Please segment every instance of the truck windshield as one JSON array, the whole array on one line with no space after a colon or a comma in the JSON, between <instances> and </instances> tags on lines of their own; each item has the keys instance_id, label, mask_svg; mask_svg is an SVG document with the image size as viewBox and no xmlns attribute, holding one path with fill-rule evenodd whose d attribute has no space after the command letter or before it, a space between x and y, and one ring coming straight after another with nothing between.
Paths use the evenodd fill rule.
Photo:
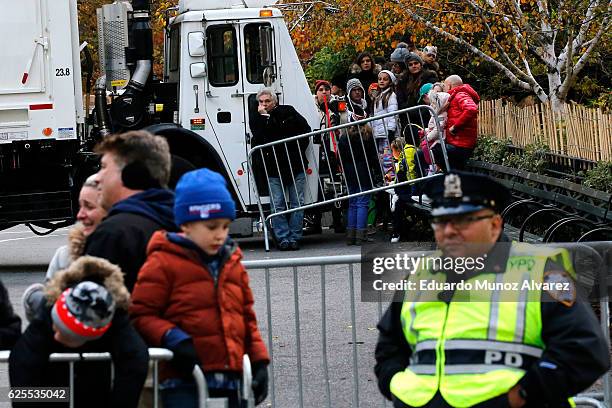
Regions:
<instances>
[{"instance_id":1,"label":"truck windshield","mask_svg":"<svg viewBox=\"0 0 612 408\"><path fill-rule=\"evenodd\" d=\"M233 25L217 25L207 28L207 37L209 76L209 80L211 85L220 87L236 85L238 81L238 62L237 53L236 34Z\"/></svg>"}]
</instances>

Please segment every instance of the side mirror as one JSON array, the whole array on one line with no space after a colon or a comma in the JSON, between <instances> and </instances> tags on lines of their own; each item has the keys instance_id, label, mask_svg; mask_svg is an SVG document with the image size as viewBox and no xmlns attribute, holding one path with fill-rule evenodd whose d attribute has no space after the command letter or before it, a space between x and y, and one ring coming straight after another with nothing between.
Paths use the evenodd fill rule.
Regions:
<instances>
[{"instance_id":1,"label":"side mirror","mask_svg":"<svg viewBox=\"0 0 612 408\"><path fill-rule=\"evenodd\" d=\"M188 49L190 57L201 57L205 56L205 49L204 32L189 32L188 35Z\"/></svg>"},{"instance_id":2,"label":"side mirror","mask_svg":"<svg viewBox=\"0 0 612 408\"><path fill-rule=\"evenodd\" d=\"M263 67L270 67L275 65L273 45L273 30L271 26L259 26L259 39L261 47L261 63Z\"/></svg>"},{"instance_id":3,"label":"side mirror","mask_svg":"<svg viewBox=\"0 0 612 408\"><path fill-rule=\"evenodd\" d=\"M207 73L206 72L206 63L202 62L198 63L194 63L190 64L190 74L192 78L197 78L206 77Z\"/></svg>"}]
</instances>

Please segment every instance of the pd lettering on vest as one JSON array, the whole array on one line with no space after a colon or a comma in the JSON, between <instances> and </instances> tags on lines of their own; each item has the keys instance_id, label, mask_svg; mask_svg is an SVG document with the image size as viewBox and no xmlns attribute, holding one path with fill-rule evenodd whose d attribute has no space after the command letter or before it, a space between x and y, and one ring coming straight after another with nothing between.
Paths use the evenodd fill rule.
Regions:
<instances>
[{"instance_id":1,"label":"pd lettering on vest","mask_svg":"<svg viewBox=\"0 0 612 408\"><path fill-rule=\"evenodd\" d=\"M487 350L485 353L485 364L492 365L501 363L503 360L503 365L511 367L515 367L520 368L523 364L523 357L518 353L495 351L497 350Z\"/></svg>"},{"instance_id":2,"label":"pd lettering on vest","mask_svg":"<svg viewBox=\"0 0 612 408\"><path fill-rule=\"evenodd\" d=\"M531 272L535 265L536 261L531 257L517 257L509 261L510 270L528 271Z\"/></svg>"},{"instance_id":3,"label":"pd lettering on vest","mask_svg":"<svg viewBox=\"0 0 612 408\"><path fill-rule=\"evenodd\" d=\"M213 213L221 211L221 205L218 203L213 203L209 204L195 205L189 206L189 215L198 215L202 219L208 219L211 213Z\"/></svg>"}]
</instances>

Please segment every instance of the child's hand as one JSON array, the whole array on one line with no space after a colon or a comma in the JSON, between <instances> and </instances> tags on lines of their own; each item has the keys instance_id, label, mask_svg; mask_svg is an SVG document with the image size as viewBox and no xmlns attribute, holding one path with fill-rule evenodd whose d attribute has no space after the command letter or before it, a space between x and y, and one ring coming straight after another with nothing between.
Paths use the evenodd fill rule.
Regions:
<instances>
[{"instance_id":1,"label":"child's hand","mask_svg":"<svg viewBox=\"0 0 612 408\"><path fill-rule=\"evenodd\" d=\"M199 361L192 339L188 338L170 348L174 355L172 360L172 364L180 373L187 375L191 378L194 366L199 364Z\"/></svg>"}]
</instances>

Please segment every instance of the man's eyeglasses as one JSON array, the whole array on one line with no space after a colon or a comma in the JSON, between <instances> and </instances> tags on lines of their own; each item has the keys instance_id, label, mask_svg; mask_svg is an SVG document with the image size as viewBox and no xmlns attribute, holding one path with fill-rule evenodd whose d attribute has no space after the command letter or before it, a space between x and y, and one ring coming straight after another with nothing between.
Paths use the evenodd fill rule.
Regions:
<instances>
[{"instance_id":1,"label":"man's eyeglasses","mask_svg":"<svg viewBox=\"0 0 612 408\"><path fill-rule=\"evenodd\" d=\"M496 214L487 214L489 215L475 216L466 216L444 217L433 217L431 220L431 227L435 230L440 230L446 227L446 225L450 223L456 230L461 230L465 229L473 223L479 221L486 219L493 218Z\"/></svg>"}]
</instances>

